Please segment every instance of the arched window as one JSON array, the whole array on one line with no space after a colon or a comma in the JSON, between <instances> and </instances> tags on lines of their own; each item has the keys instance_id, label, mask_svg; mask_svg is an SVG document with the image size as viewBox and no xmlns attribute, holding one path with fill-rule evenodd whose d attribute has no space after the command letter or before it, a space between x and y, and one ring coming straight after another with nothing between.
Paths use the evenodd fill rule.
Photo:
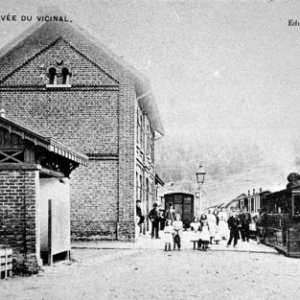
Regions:
<instances>
[{"instance_id":1,"label":"arched window","mask_svg":"<svg viewBox=\"0 0 300 300\"><path fill-rule=\"evenodd\" d=\"M57 83L57 73L55 68L53 67L52 66L49 70L49 84L54 85L58 84Z\"/></svg>"},{"instance_id":2,"label":"arched window","mask_svg":"<svg viewBox=\"0 0 300 300\"><path fill-rule=\"evenodd\" d=\"M62 84L65 85L69 85L70 83L70 73L68 68L63 68L62 71Z\"/></svg>"}]
</instances>

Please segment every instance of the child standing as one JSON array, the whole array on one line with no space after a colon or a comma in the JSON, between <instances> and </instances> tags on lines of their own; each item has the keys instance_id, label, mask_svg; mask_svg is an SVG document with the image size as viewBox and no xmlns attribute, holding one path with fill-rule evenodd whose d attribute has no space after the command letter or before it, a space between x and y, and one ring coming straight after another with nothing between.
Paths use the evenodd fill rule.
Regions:
<instances>
[{"instance_id":1,"label":"child standing","mask_svg":"<svg viewBox=\"0 0 300 300\"><path fill-rule=\"evenodd\" d=\"M191 231L191 242L193 242L193 249L196 249L196 244L198 244L198 249L199 247L200 230L200 222L199 222L197 217L194 217L193 221L190 225Z\"/></svg>"},{"instance_id":2,"label":"child standing","mask_svg":"<svg viewBox=\"0 0 300 300\"><path fill-rule=\"evenodd\" d=\"M164 229L164 233L165 247L165 251L171 251L171 245L173 242L174 227L170 224L172 224L172 220L168 219L166 223L166 225Z\"/></svg>"},{"instance_id":3,"label":"child standing","mask_svg":"<svg viewBox=\"0 0 300 300\"><path fill-rule=\"evenodd\" d=\"M178 250L180 251L181 245L181 233L183 228L183 224L181 220L180 221L180 216L181 215L177 214L175 216L175 221L173 222L174 232L174 251L177 245Z\"/></svg>"},{"instance_id":4,"label":"child standing","mask_svg":"<svg viewBox=\"0 0 300 300\"><path fill-rule=\"evenodd\" d=\"M200 241L202 245L202 249L205 251L207 251L208 245L210 241L209 226L207 219L207 218L206 214L202 214L200 219L201 229L200 237Z\"/></svg>"}]
</instances>

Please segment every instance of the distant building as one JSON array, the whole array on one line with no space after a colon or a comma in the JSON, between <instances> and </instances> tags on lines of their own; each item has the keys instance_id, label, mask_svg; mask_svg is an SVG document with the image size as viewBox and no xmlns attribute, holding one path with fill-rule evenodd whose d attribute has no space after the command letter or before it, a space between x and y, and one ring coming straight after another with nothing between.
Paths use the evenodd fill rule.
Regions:
<instances>
[{"instance_id":1,"label":"distant building","mask_svg":"<svg viewBox=\"0 0 300 300\"><path fill-rule=\"evenodd\" d=\"M155 171L154 164L155 140L163 136L164 130L156 104L149 85L145 77L128 65L91 36L73 23L53 22L38 22L31 27L0 51L0 108L5 109L7 119L46 137L51 137L88 157L87 168L80 166L72 173L71 188L71 233L73 239L101 239L136 240L135 210L135 200L140 200L147 213L155 200Z\"/></svg>"}]
</instances>

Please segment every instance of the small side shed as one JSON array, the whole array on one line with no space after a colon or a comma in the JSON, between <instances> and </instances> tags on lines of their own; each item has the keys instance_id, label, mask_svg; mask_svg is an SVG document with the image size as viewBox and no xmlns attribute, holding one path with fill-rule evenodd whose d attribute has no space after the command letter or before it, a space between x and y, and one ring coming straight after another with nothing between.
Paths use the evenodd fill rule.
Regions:
<instances>
[{"instance_id":1,"label":"small side shed","mask_svg":"<svg viewBox=\"0 0 300 300\"><path fill-rule=\"evenodd\" d=\"M37 272L38 267L42 262L51 264L55 255L66 258L70 255L70 185L69 178L72 171L80 165L87 166L88 157L70 149L52 138L44 137L4 118L0 118L0 238L0 244L4 247L13 248L13 258L18 269L22 265L23 271L32 273Z\"/></svg>"}]
</instances>

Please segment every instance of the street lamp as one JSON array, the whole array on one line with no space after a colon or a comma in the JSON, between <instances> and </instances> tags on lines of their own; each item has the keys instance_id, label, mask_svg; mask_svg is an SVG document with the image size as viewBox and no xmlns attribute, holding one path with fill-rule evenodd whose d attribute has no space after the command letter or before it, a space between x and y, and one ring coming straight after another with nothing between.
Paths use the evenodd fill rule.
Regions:
<instances>
[{"instance_id":1,"label":"street lamp","mask_svg":"<svg viewBox=\"0 0 300 300\"><path fill-rule=\"evenodd\" d=\"M196 179L198 184L199 190L199 216L200 218L201 206L201 189L202 185L204 182L206 173L202 165L200 164L199 168L196 173Z\"/></svg>"}]
</instances>

